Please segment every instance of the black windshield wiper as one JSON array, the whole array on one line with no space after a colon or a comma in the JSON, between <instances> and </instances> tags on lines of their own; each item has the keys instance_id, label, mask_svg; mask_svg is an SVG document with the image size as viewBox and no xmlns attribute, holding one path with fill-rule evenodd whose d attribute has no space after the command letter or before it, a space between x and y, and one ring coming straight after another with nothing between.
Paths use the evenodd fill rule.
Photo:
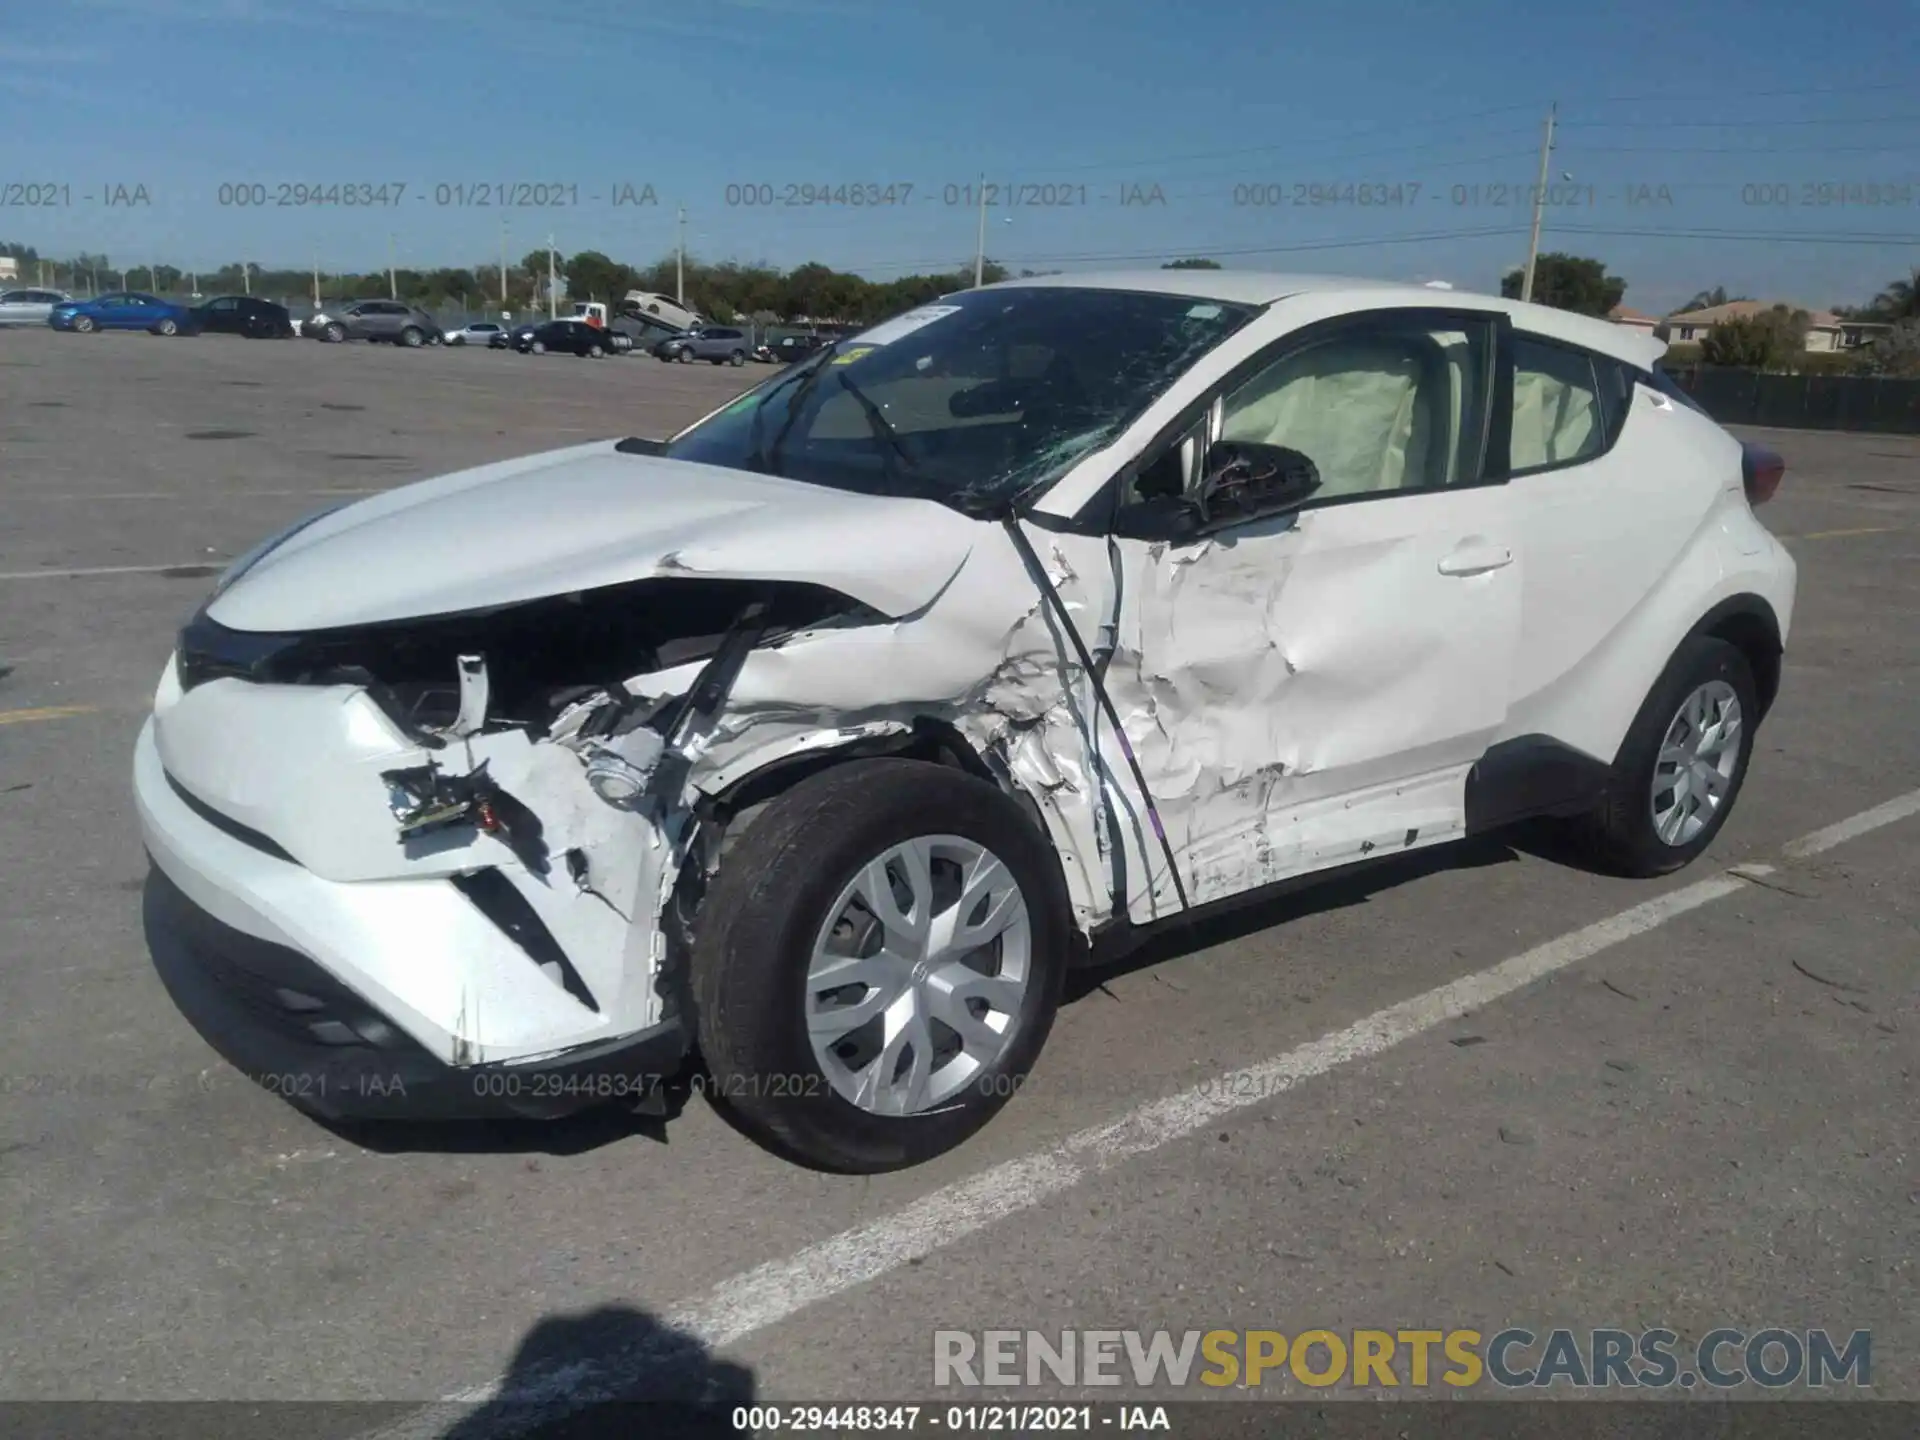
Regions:
<instances>
[{"instance_id":1,"label":"black windshield wiper","mask_svg":"<svg viewBox=\"0 0 1920 1440\"><path fill-rule=\"evenodd\" d=\"M916 473L917 464L906 450L896 430L886 419L882 411L850 378L843 369L838 374L838 381L862 409L873 435L883 446L883 473L888 480L895 480L899 475ZM900 467L897 472L893 462L897 457Z\"/></svg>"},{"instance_id":2,"label":"black windshield wiper","mask_svg":"<svg viewBox=\"0 0 1920 1440\"><path fill-rule=\"evenodd\" d=\"M820 375L824 373L830 356L839 348L841 341L834 341L819 352L816 362L809 368L799 367L776 379L760 399L752 414L749 441L752 468L764 473L770 471L777 462L780 449L798 417L800 406ZM769 452L763 454L761 444L763 429L762 417L768 404L776 393L793 383L797 379L801 382L788 399L786 416Z\"/></svg>"}]
</instances>

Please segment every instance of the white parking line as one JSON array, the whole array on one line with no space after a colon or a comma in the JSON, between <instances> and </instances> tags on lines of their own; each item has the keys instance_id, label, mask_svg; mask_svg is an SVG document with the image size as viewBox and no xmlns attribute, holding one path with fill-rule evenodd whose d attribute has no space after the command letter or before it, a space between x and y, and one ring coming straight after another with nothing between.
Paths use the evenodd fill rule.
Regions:
<instances>
[{"instance_id":1,"label":"white parking line","mask_svg":"<svg viewBox=\"0 0 1920 1440\"><path fill-rule=\"evenodd\" d=\"M1232 1112L1257 1107L1338 1066L1369 1058L1747 886L1736 874L1722 871L1372 1014L1345 1028L1232 1074L1233 1083L1199 1087L1156 1100L1031 1155L1005 1162L891 1213L739 1274L672 1308L662 1320L691 1340L718 1350L948 1246L1121 1164L1202 1130ZM542 1409L561 1411L632 1393L636 1382L675 1361L675 1341L662 1337L645 1352L582 1358L536 1377L516 1378L510 1392L502 1379L452 1396L379 1434L379 1440L411 1440L443 1433L450 1414L497 1399L515 1408L501 1412L501 1435L523 1427ZM1920 789L1788 843L1782 854L1799 858L1820 852L1920 812ZM1771 873L1771 866L1748 865L1749 873Z\"/></svg>"},{"instance_id":2,"label":"white parking line","mask_svg":"<svg viewBox=\"0 0 1920 1440\"><path fill-rule=\"evenodd\" d=\"M154 501L187 502L243 500L257 498L290 498L307 496L362 495L382 493L377 487L303 487L295 489L267 489L196 494L177 491L114 492L95 494L64 492L34 494L14 492L16 498L39 502L80 502Z\"/></svg>"},{"instance_id":3,"label":"white parking line","mask_svg":"<svg viewBox=\"0 0 1920 1440\"><path fill-rule=\"evenodd\" d=\"M1920 812L1920 789L1890 800L1847 819L1811 833L1785 845L1781 853L1789 859L1801 859L1829 850L1856 837Z\"/></svg>"},{"instance_id":4,"label":"white parking line","mask_svg":"<svg viewBox=\"0 0 1920 1440\"><path fill-rule=\"evenodd\" d=\"M216 574L228 562L221 560L216 562L198 561L177 562L172 564L68 568L0 572L0 581L10 581L137 574L178 574L183 578L194 578Z\"/></svg>"}]
</instances>

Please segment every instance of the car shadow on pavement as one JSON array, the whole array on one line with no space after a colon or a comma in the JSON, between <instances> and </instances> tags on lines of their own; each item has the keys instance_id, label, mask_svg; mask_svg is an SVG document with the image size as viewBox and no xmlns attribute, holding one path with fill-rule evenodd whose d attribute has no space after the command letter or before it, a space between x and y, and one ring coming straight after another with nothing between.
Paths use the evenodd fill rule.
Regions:
<instances>
[{"instance_id":1,"label":"car shadow on pavement","mask_svg":"<svg viewBox=\"0 0 1920 1440\"><path fill-rule=\"evenodd\" d=\"M693 1440L754 1433L734 1424L737 1409L752 1404L756 1387L751 1369L716 1357L702 1340L658 1318L624 1305L609 1305L583 1313L544 1316L521 1340L496 1395L432 1432L441 1440L599 1440L603 1437L689 1437Z\"/></svg>"},{"instance_id":2,"label":"car shadow on pavement","mask_svg":"<svg viewBox=\"0 0 1920 1440\"><path fill-rule=\"evenodd\" d=\"M620 1104L600 1105L553 1119L479 1118L464 1120L336 1120L313 1116L315 1122L344 1141L373 1153L522 1154L562 1157L582 1154L636 1137L669 1144L669 1127L687 1105L692 1090L687 1076L661 1086L657 1094L664 1103L664 1114L640 1114Z\"/></svg>"},{"instance_id":3,"label":"car shadow on pavement","mask_svg":"<svg viewBox=\"0 0 1920 1440\"><path fill-rule=\"evenodd\" d=\"M1502 834L1436 846L1363 863L1331 877L1323 872L1202 907L1192 919L1170 921L1142 932L1125 932L1096 943L1085 963L1067 976L1063 1003L1070 1004L1089 996L1114 979L1313 915L1367 903L1373 895L1435 873L1510 863L1520 859L1512 837Z\"/></svg>"}]
</instances>

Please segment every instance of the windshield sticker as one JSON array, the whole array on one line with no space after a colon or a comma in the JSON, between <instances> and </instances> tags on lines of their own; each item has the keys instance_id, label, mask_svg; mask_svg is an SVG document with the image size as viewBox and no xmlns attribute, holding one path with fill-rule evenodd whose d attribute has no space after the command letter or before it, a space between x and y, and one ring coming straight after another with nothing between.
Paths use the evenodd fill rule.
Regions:
<instances>
[{"instance_id":1,"label":"windshield sticker","mask_svg":"<svg viewBox=\"0 0 1920 1440\"><path fill-rule=\"evenodd\" d=\"M961 309L958 305L929 305L913 309L856 337L863 345L874 346L889 344Z\"/></svg>"},{"instance_id":2,"label":"windshield sticker","mask_svg":"<svg viewBox=\"0 0 1920 1440\"><path fill-rule=\"evenodd\" d=\"M1187 312L1187 319L1215 319L1222 313L1222 306L1215 304L1199 304L1189 308Z\"/></svg>"},{"instance_id":3,"label":"windshield sticker","mask_svg":"<svg viewBox=\"0 0 1920 1440\"><path fill-rule=\"evenodd\" d=\"M843 366L851 364L871 353L875 347L868 345L851 349L837 356L830 363L835 366Z\"/></svg>"}]
</instances>

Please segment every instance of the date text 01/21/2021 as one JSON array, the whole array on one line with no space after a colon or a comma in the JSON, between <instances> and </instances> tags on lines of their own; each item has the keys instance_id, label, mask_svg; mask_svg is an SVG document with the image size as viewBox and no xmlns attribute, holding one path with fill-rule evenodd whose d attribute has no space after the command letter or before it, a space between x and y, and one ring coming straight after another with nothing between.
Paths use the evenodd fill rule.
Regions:
<instances>
[{"instance_id":1,"label":"date text 01/21/2021","mask_svg":"<svg viewBox=\"0 0 1920 1440\"><path fill-rule=\"evenodd\" d=\"M317 182L232 182L219 185L215 203L224 208L398 208L411 194L416 203L429 203L441 208L557 209L578 207L584 203L628 207L657 207L660 203L655 188L650 183L622 181L585 189L575 182L442 182L426 188L403 181Z\"/></svg>"},{"instance_id":2,"label":"date text 01/21/2021","mask_svg":"<svg viewBox=\"0 0 1920 1440\"><path fill-rule=\"evenodd\" d=\"M76 202L76 191L71 183L51 179L43 181L0 181L0 209L62 209L72 207ZM77 195L78 203L113 208L152 207L152 194L144 183L111 182L93 186L82 185Z\"/></svg>"},{"instance_id":3,"label":"date text 01/21/2021","mask_svg":"<svg viewBox=\"0 0 1920 1440\"><path fill-rule=\"evenodd\" d=\"M729 208L775 209L821 207L860 209L904 208L917 203L942 203L949 207L1000 209L1025 208L1078 208L1112 203L1124 207L1165 207L1168 203L1164 189L1156 182L1127 182L1105 186L1071 182L992 183L949 183L939 187L922 187L910 182L785 183L742 182L725 185L722 202Z\"/></svg>"},{"instance_id":4,"label":"date text 01/21/2021","mask_svg":"<svg viewBox=\"0 0 1920 1440\"><path fill-rule=\"evenodd\" d=\"M1037 1432L1170 1431L1172 1426L1164 1406L1149 1404L1095 1405L991 1403L938 1406L907 1404L814 1404L738 1406L732 1412L732 1427L741 1433L838 1435L854 1433L999 1433L1021 1435Z\"/></svg>"}]
</instances>

